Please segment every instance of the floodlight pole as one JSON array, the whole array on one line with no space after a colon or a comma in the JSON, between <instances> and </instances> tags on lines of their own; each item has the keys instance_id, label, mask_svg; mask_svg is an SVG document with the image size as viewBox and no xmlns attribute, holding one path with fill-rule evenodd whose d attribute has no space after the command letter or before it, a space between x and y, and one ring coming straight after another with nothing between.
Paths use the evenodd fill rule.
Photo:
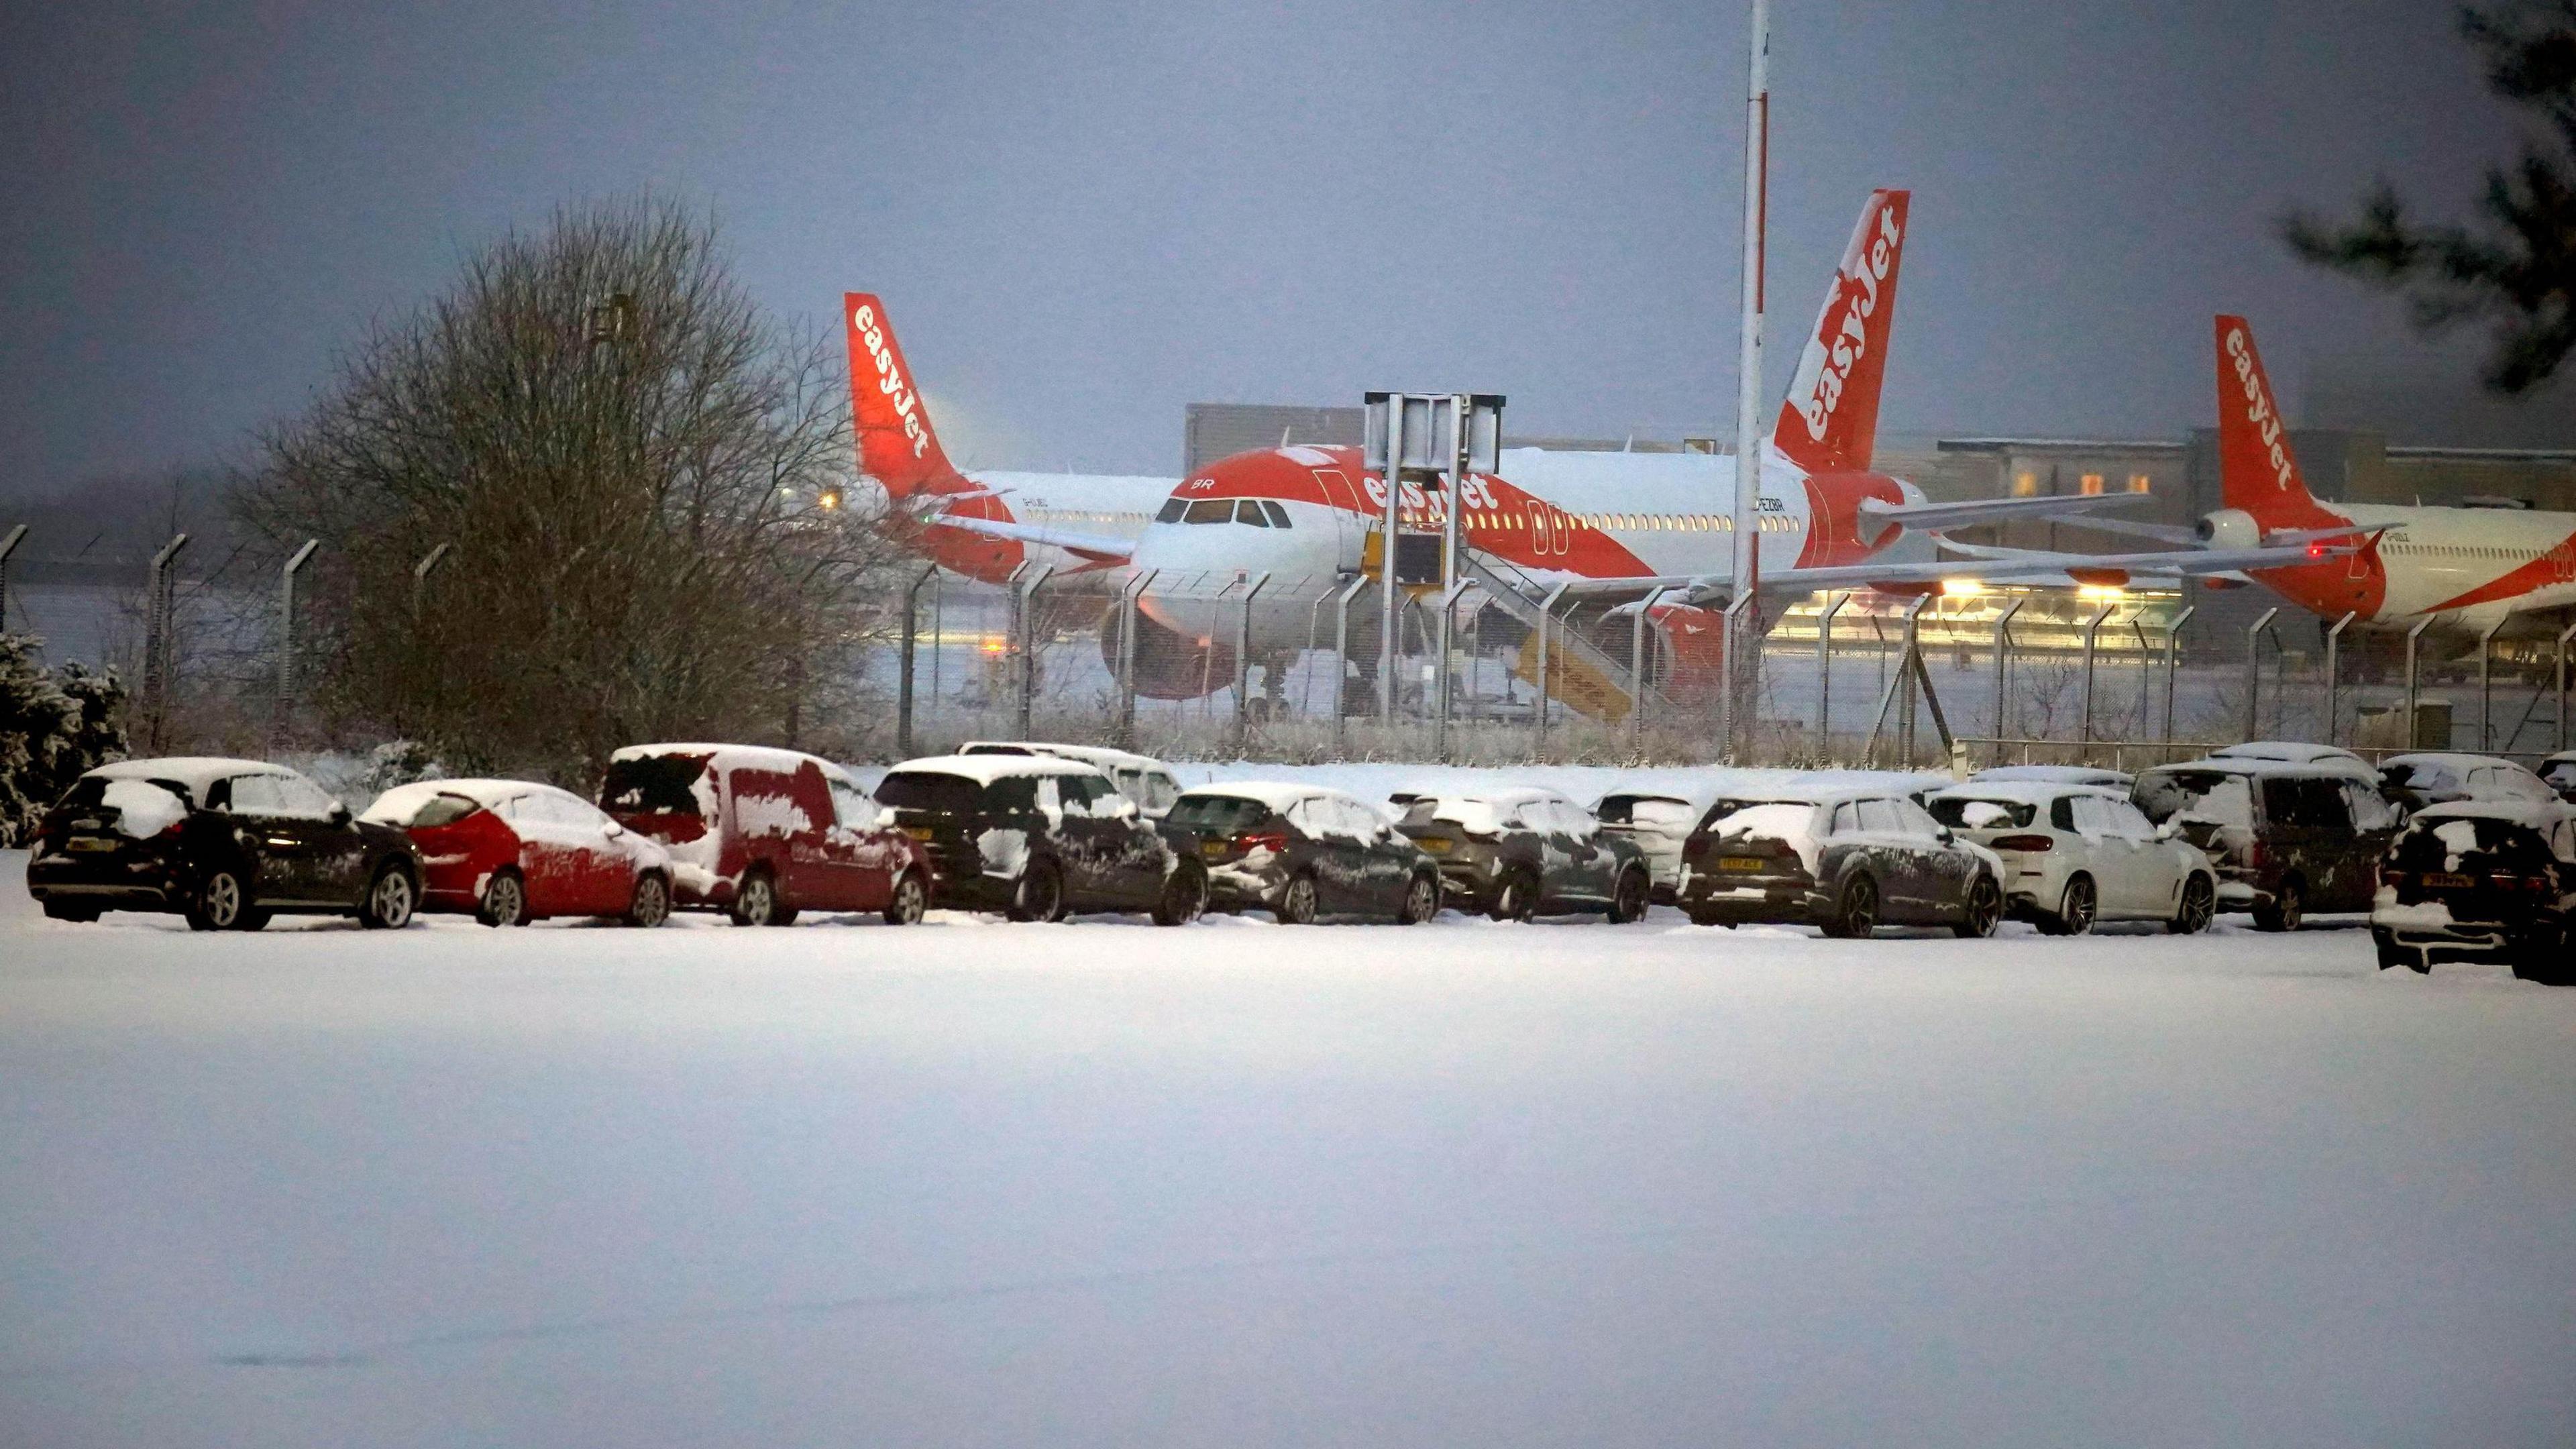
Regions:
<instances>
[{"instance_id":1,"label":"floodlight pole","mask_svg":"<svg viewBox=\"0 0 2576 1449\"><path fill-rule=\"evenodd\" d=\"M1436 630L1434 686L1438 697L1435 709L1435 758L1445 759L1452 686L1453 607L1461 587L1458 576L1458 551L1460 540L1460 514L1470 457L1471 399L1466 395L1455 395L1451 400L1445 488L1439 499L1441 510L1441 607Z\"/></svg>"},{"instance_id":2,"label":"floodlight pole","mask_svg":"<svg viewBox=\"0 0 2576 1449\"><path fill-rule=\"evenodd\" d=\"M1382 616L1380 625L1379 708L1382 723L1391 727L1395 722L1399 695L1395 667L1400 645L1400 590L1397 565L1398 543L1402 503L1402 462L1404 455L1405 394L1389 394L1386 406L1386 454L1382 472L1385 500L1383 547L1380 556L1382 591Z\"/></svg>"},{"instance_id":3,"label":"floodlight pole","mask_svg":"<svg viewBox=\"0 0 2576 1449\"><path fill-rule=\"evenodd\" d=\"M2340 672L2339 655L2341 639L2345 631L2357 618L2357 611L2348 611L2325 632L2325 744L2332 745L2338 743L2340 719Z\"/></svg>"},{"instance_id":4,"label":"floodlight pole","mask_svg":"<svg viewBox=\"0 0 2576 1449\"><path fill-rule=\"evenodd\" d=\"M2245 665L2246 701L2243 738L2250 741L2261 738L2259 705L2260 685L2260 641L2280 612L2276 606L2266 610L2246 629L2247 651Z\"/></svg>"},{"instance_id":5,"label":"floodlight pole","mask_svg":"<svg viewBox=\"0 0 2576 1449\"><path fill-rule=\"evenodd\" d=\"M29 531L29 525L21 523L14 526L4 538L0 538L0 634L7 631L7 577L8 561Z\"/></svg>"},{"instance_id":6,"label":"floodlight pole","mask_svg":"<svg viewBox=\"0 0 2576 1449\"><path fill-rule=\"evenodd\" d=\"M1763 393L1762 352L1767 175L1769 0L1752 0L1745 143L1735 470L1731 514L1731 585L1736 601L1758 599L1760 588L1758 546L1763 454L1760 436ZM1750 621L1732 606L1727 612L1726 746L1738 759L1750 759L1761 667L1759 645L1741 637Z\"/></svg>"},{"instance_id":7,"label":"floodlight pole","mask_svg":"<svg viewBox=\"0 0 2576 1449\"><path fill-rule=\"evenodd\" d=\"M1817 644L1818 700L1815 755L1820 765L1830 760L1830 723L1833 646L1832 628L1835 616L1850 602L1852 594L1833 594L1819 615Z\"/></svg>"}]
</instances>

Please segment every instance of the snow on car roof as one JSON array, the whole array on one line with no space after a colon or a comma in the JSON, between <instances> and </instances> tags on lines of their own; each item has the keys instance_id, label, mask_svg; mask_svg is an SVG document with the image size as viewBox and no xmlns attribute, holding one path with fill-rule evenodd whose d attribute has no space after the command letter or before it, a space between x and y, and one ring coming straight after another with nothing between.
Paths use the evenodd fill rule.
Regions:
<instances>
[{"instance_id":1,"label":"snow on car roof","mask_svg":"<svg viewBox=\"0 0 2576 1449\"><path fill-rule=\"evenodd\" d=\"M1354 799L1345 792L1322 786L1268 782L1223 782L1194 788L1183 793L1185 797L1225 797L1251 800L1281 812L1301 800L1315 798Z\"/></svg>"},{"instance_id":2,"label":"snow on car roof","mask_svg":"<svg viewBox=\"0 0 2576 1449\"><path fill-rule=\"evenodd\" d=\"M97 767L87 772L88 776L105 779L170 780L200 793L218 780L249 774L289 775L295 773L284 766L262 761L220 757L167 757L154 759L127 760Z\"/></svg>"},{"instance_id":3,"label":"snow on car roof","mask_svg":"<svg viewBox=\"0 0 2576 1449\"><path fill-rule=\"evenodd\" d=\"M1427 788L1392 792L1389 798L1432 799L1443 802L1474 802L1499 807L1517 805L1539 800L1570 802L1569 797L1554 789L1535 786L1502 786L1497 788L1455 789Z\"/></svg>"},{"instance_id":4,"label":"snow on car roof","mask_svg":"<svg viewBox=\"0 0 2576 1449\"><path fill-rule=\"evenodd\" d=\"M2135 779L2129 772L2095 767L2059 765L2019 765L1995 767L1978 771L1971 775L1968 783L1975 784L2027 782L2032 783L2099 785L2125 787Z\"/></svg>"},{"instance_id":5,"label":"snow on car roof","mask_svg":"<svg viewBox=\"0 0 2576 1449\"><path fill-rule=\"evenodd\" d=\"M2005 780L1973 780L1933 791L1930 798L1945 799L1981 799L2033 805L2044 804L2066 795L2087 795L2126 800L2126 792L2106 787L2073 781Z\"/></svg>"},{"instance_id":6,"label":"snow on car roof","mask_svg":"<svg viewBox=\"0 0 2576 1449\"><path fill-rule=\"evenodd\" d=\"M2139 778L2188 771L2225 774L2253 778L2330 775L2376 787L2379 781L2377 773L2357 758L2324 757L2311 761L2297 761L2266 757L2212 757L2155 766L2140 772Z\"/></svg>"},{"instance_id":7,"label":"snow on car roof","mask_svg":"<svg viewBox=\"0 0 2576 1449\"><path fill-rule=\"evenodd\" d=\"M535 792L579 799L553 786L535 782L482 778L424 780L387 789L361 813L361 818L390 823L408 823L432 798L442 794L456 795L486 807L517 796Z\"/></svg>"},{"instance_id":8,"label":"snow on car roof","mask_svg":"<svg viewBox=\"0 0 2576 1449\"><path fill-rule=\"evenodd\" d=\"M1883 781L1858 782L1824 780L1810 783L1763 787L1757 789L1720 792L1723 798L1747 804L1820 804L1859 798L1899 798L1912 792Z\"/></svg>"},{"instance_id":9,"label":"snow on car roof","mask_svg":"<svg viewBox=\"0 0 2576 1449\"><path fill-rule=\"evenodd\" d=\"M2523 768L2515 762L2497 757L2469 752L2443 751L2425 751L2387 757L2380 762L2383 770L2391 766L2429 764L2460 772L2482 767L2504 766L2519 770Z\"/></svg>"},{"instance_id":10,"label":"snow on car roof","mask_svg":"<svg viewBox=\"0 0 2576 1449\"><path fill-rule=\"evenodd\" d=\"M1034 776L1103 775L1096 766L1056 756L1040 755L987 754L928 757L901 762L887 773L942 773L966 777L986 786L1001 778Z\"/></svg>"},{"instance_id":11,"label":"snow on car roof","mask_svg":"<svg viewBox=\"0 0 2576 1449\"><path fill-rule=\"evenodd\" d=\"M2364 763L2357 754L2339 747L2302 742L2265 740L2241 742L2210 751L2212 758L2269 760L2311 764L2332 761Z\"/></svg>"},{"instance_id":12,"label":"snow on car roof","mask_svg":"<svg viewBox=\"0 0 2576 1449\"><path fill-rule=\"evenodd\" d=\"M2537 830L2545 830L2566 817L2567 807L2557 801L2472 799L2431 805L2409 816L2410 822L2455 818L2487 818L2525 825Z\"/></svg>"},{"instance_id":13,"label":"snow on car roof","mask_svg":"<svg viewBox=\"0 0 2576 1449\"><path fill-rule=\"evenodd\" d=\"M1021 751L1058 757L1099 766L1110 766L1131 770L1161 770L1167 767L1158 759L1128 751L1107 747L1024 741L970 741L958 746L957 755L970 755Z\"/></svg>"},{"instance_id":14,"label":"snow on car roof","mask_svg":"<svg viewBox=\"0 0 2576 1449\"><path fill-rule=\"evenodd\" d=\"M612 752L610 762L692 755L703 756L727 769L749 768L791 773L809 761L819 767L827 776L856 784L845 769L827 760L798 751L775 747L699 742L679 742L629 746Z\"/></svg>"}]
</instances>

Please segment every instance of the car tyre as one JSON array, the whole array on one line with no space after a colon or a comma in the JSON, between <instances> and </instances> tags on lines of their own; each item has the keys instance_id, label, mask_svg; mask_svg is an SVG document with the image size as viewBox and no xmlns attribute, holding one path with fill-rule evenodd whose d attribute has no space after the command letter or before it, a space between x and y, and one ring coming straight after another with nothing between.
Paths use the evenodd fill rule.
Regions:
<instances>
[{"instance_id":1,"label":"car tyre","mask_svg":"<svg viewBox=\"0 0 2576 1449\"><path fill-rule=\"evenodd\" d=\"M1631 866L1620 874L1614 886L1608 912L1608 920L1615 924L1633 923L1645 917L1649 904L1651 887L1645 872L1639 868Z\"/></svg>"},{"instance_id":2,"label":"car tyre","mask_svg":"<svg viewBox=\"0 0 2576 1449\"><path fill-rule=\"evenodd\" d=\"M885 924L898 926L919 924L926 914L929 900L929 889L923 873L916 869L907 869L897 880L882 916Z\"/></svg>"},{"instance_id":3,"label":"car tyre","mask_svg":"<svg viewBox=\"0 0 2576 1449\"><path fill-rule=\"evenodd\" d=\"M1067 913L1061 871L1052 860L1040 859L1029 862L1016 886L1008 915L1011 920L1025 922L1050 922L1062 920Z\"/></svg>"},{"instance_id":4,"label":"car tyre","mask_svg":"<svg viewBox=\"0 0 2576 1449\"><path fill-rule=\"evenodd\" d=\"M494 873L486 885L483 898L476 911L476 919L484 926L499 928L524 924L528 918L526 885L517 869L505 868Z\"/></svg>"},{"instance_id":5,"label":"car tyre","mask_svg":"<svg viewBox=\"0 0 2576 1449\"><path fill-rule=\"evenodd\" d=\"M746 872L737 888L729 916L736 925L755 927L791 924L793 916L781 902L773 873L765 867L755 867Z\"/></svg>"},{"instance_id":6,"label":"car tyre","mask_svg":"<svg viewBox=\"0 0 2576 1449\"><path fill-rule=\"evenodd\" d=\"M2089 875L2077 874L2068 880L2057 911L2040 923L2044 934L2078 936L2090 934L2098 918L2098 893Z\"/></svg>"},{"instance_id":7,"label":"car tyre","mask_svg":"<svg viewBox=\"0 0 2576 1449\"><path fill-rule=\"evenodd\" d=\"M1437 876L1424 871L1411 877L1395 924L1407 926L1429 922L1438 914L1440 898L1440 886Z\"/></svg>"},{"instance_id":8,"label":"car tyre","mask_svg":"<svg viewBox=\"0 0 2576 1449\"><path fill-rule=\"evenodd\" d=\"M1161 894L1152 912L1152 919L1157 926L1180 926L1197 920L1205 909L1209 894L1208 879L1203 869L1194 862L1184 861L1165 878Z\"/></svg>"},{"instance_id":9,"label":"car tyre","mask_svg":"<svg viewBox=\"0 0 2576 1449\"><path fill-rule=\"evenodd\" d=\"M248 892L239 873L227 866L209 872L199 884L183 912L191 930L210 931L237 929L248 906Z\"/></svg>"},{"instance_id":10,"label":"car tyre","mask_svg":"<svg viewBox=\"0 0 2576 1449\"><path fill-rule=\"evenodd\" d=\"M2296 876L2283 880L2268 903L2258 903L2252 911L2253 922L2257 929L2270 932L2284 932L2300 930L2304 913L2303 884Z\"/></svg>"},{"instance_id":11,"label":"car tyre","mask_svg":"<svg viewBox=\"0 0 2576 1449\"><path fill-rule=\"evenodd\" d=\"M1539 885L1535 877L1523 867L1508 868L1496 886L1490 916L1497 921L1529 921L1534 917L1538 903Z\"/></svg>"},{"instance_id":12,"label":"car tyre","mask_svg":"<svg viewBox=\"0 0 2576 1449\"><path fill-rule=\"evenodd\" d=\"M410 925L418 899L417 884L410 872L399 862L389 862L378 868L359 906L358 917L363 926L370 929L400 929Z\"/></svg>"},{"instance_id":13,"label":"car tyre","mask_svg":"<svg viewBox=\"0 0 2576 1449\"><path fill-rule=\"evenodd\" d=\"M1865 873L1853 875L1844 885L1831 915L1821 927L1827 936L1842 939L1866 939L1874 933L1879 920L1879 892L1874 879Z\"/></svg>"},{"instance_id":14,"label":"car tyre","mask_svg":"<svg viewBox=\"0 0 2576 1449\"><path fill-rule=\"evenodd\" d=\"M671 913L671 890L667 879L657 872L648 872L638 877L625 921L630 926L641 928L654 928L666 923Z\"/></svg>"},{"instance_id":15,"label":"car tyre","mask_svg":"<svg viewBox=\"0 0 2576 1449\"><path fill-rule=\"evenodd\" d=\"M1283 891L1275 916L1278 923L1288 925L1305 925L1314 923L1319 912L1317 888L1313 876L1302 872L1292 878Z\"/></svg>"},{"instance_id":16,"label":"car tyre","mask_svg":"<svg viewBox=\"0 0 2576 1449\"><path fill-rule=\"evenodd\" d=\"M1984 939L1994 935L2002 916L2003 907L2001 890L1994 878L1980 871L1970 885L1964 905L1962 919L1953 926L1954 934L1967 939Z\"/></svg>"},{"instance_id":17,"label":"car tyre","mask_svg":"<svg viewBox=\"0 0 2576 1449\"><path fill-rule=\"evenodd\" d=\"M2207 875L2195 872L2186 879L2176 914L2168 923L2168 929L2172 934L2195 935L2209 928L2215 914L2215 885Z\"/></svg>"}]
</instances>

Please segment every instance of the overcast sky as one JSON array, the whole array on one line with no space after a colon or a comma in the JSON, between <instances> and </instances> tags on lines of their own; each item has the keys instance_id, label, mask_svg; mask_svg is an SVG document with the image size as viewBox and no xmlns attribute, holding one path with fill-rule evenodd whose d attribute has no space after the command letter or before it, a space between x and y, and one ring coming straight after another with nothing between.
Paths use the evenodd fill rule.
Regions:
<instances>
[{"instance_id":1,"label":"overcast sky","mask_svg":"<svg viewBox=\"0 0 2576 1449\"><path fill-rule=\"evenodd\" d=\"M1503 390L1516 433L1672 436L1731 428L1745 11L1736 4L1404 4L744 3L128 4L9 5L0 39L0 487L42 486L235 455L258 422L299 406L369 316L399 313L445 283L461 252L566 200L650 187L715 209L757 294L775 308L827 319L844 288L879 290L961 462L1171 473L1190 400L1352 404L1367 387ZM2293 263L2271 229L2294 200L2341 208L2377 173L2456 210L2514 135L2437 2L1776 3L1772 336L1798 335L1869 187L1915 191L1883 422L1902 431L2172 434L2211 417L2210 313L2247 311L2286 393L2312 351L2417 350L2390 303ZM1776 390L1793 358L1775 345L1766 370Z\"/></svg>"}]
</instances>

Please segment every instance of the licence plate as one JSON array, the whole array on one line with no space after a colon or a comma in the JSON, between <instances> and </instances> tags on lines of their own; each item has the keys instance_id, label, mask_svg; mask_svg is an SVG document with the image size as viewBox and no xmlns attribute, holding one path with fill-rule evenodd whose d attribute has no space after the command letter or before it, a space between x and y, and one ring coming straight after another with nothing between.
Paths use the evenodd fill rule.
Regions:
<instances>
[{"instance_id":1,"label":"licence plate","mask_svg":"<svg viewBox=\"0 0 2576 1449\"><path fill-rule=\"evenodd\" d=\"M76 853L101 853L112 852L118 848L118 842L112 838L92 837L71 837L67 842L67 850Z\"/></svg>"},{"instance_id":2,"label":"licence plate","mask_svg":"<svg viewBox=\"0 0 2576 1449\"><path fill-rule=\"evenodd\" d=\"M1426 853L1439 854L1447 853L1454 843L1448 838L1428 837L1419 839L1417 843Z\"/></svg>"},{"instance_id":3,"label":"licence plate","mask_svg":"<svg viewBox=\"0 0 2576 1449\"><path fill-rule=\"evenodd\" d=\"M2424 885L2429 888L2470 888L2473 884L2473 878L2465 874L2428 872L2423 877Z\"/></svg>"},{"instance_id":4,"label":"licence plate","mask_svg":"<svg viewBox=\"0 0 2576 1449\"><path fill-rule=\"evenodd\" d=\"M1767 868L1770 862L1766 857L1721 857L1718 863L1720 871L1737 872L1758 872Z\"/></svg>"},{"instance_id":5,"label":"licence plate","mask_svg":"<svg viewBox=\"0 0 2576 1449\"><path fill-rule=\"evenodd\" d=\"M904 828L904 833L915 841L922 842L930 842L934 837L934 830L928 827L914 826Z\"/></svg>"},{"instance_id":6,"label":"licence plate","mask_svg":"<svg viewBox=\"0 0 2576 1449\"><path fill-rule=\"evenodd\" d=\"M1224 842L1212 841L1201 842L1201 853L1205 859L1216 859L1221 857L1228 851Z\"/></svg>"}]
</instances>

